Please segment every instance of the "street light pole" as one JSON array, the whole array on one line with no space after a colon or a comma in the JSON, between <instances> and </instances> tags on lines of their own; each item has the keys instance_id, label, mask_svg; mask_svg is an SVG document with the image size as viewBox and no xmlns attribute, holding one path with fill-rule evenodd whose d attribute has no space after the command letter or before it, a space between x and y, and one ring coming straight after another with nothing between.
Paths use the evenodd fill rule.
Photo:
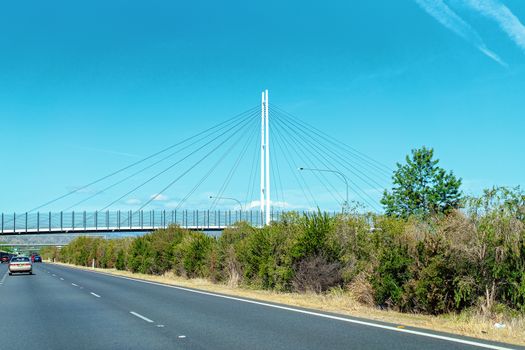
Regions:
<instances>
[{"instance_id":1,"label":"street light pole","mask_svg":"<svg viewBox=\"0 0 525 350\"><path fill-rule=\"evenodd\" d=\"M244 212L243 208L242 203L238 200L234 198L228 197L210 196L208 197L211 199L229 200L231 200L237 202L239 205L242 213L243 210Z\"/></svg>"},{"instance_id":2,"label":"street light pole","mask_svg":"<svg viewBox=\"0 0 525 350\"><path fill-rule=\"evenodd\" d=\"M348 209L349 203L349 189L348 180L346 176L341 172L336 170L329 169L325 169L309 168L300 167L298 170L303 171L305 170L310 171L327 172L334 173L338 175L342 178L345 183L346 187L346 199L344 203L343 204L343 211L345 211L345 209Z\"/></svg>"}]
</instances>

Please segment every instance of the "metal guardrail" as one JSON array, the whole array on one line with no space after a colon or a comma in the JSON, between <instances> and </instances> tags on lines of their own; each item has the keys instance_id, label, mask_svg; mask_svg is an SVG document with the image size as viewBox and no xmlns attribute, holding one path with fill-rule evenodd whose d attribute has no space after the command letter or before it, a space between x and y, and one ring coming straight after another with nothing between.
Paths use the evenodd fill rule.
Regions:
<instances>
[{"instance_id":1,"label":"metal guardrail","mask_svg":"<svg viewBox=\"0 0 525 350\"><path fill-rule=\"evenodd\" d=\"M149 231L170 226L174 224L186 229L199 230L221 230L240 221L244 221L254 226L262 226L264 221L264 215L261 211L219 210L184 210L180 211L174 210L169 211L163 210L151 210L147 211L100 211L88 212L84 211L60 212L48 212L0 214L0 234L56 233L81 232L136 231ZM279 221L286 211L271 211L271 221Z\"/></svg>"}]
</instances>

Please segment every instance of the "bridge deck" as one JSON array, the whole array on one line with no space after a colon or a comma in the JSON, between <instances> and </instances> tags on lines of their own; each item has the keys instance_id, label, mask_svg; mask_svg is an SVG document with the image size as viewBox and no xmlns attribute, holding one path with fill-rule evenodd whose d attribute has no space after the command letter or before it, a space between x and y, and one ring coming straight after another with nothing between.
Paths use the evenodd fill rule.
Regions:
<instances>
[{"instance_id":1,"label":"bridge deck","mask_svg":"<svg viewBox=\"0 0 525 350\"><path fill-rule=\"evenodd\" d=\"M134 212L130 211L78 212L47 212L0 214L0 235L48 234L71 233L114 232L147 232L175 225L188 230L209 231L221 231L242 221L246 222L255 227L261 227L264 221L264 217L260 211L234 211L230 210L224 211L197 210L167 211L150 210ZM270 221L280 221L287 212L281 211L272 211Z\"/></svg>"},{"instance_id":2,"label":"bridge deck","mask_svg":"<svg viewBox=\"0 0 525 350\"><path fill-rule=\"evenodd\" d=\"M149 232L160 229L167 228L163 226L139 226L135 227L93 227L57 228L47 228L37 229L33 228L12 230L14 229L4 229L1 235L18 235L41 234L79 233L112 232ZM222 231L229 226L185 226L184 229L195 231Z\"/></svg>"}]
</instances>

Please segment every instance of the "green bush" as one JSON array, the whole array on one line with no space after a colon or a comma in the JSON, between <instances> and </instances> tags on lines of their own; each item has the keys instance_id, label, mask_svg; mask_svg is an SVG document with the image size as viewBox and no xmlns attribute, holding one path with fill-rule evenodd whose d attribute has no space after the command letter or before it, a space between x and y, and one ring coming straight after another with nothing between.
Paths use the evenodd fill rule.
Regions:
<instances>
[{"instance_id":1,"label":"green bush","mask_svg":"<svg viewBox=\"0 0 525 350\"><path fill-rule=\"evenodd\" d=\"M174 260L173 261L177 272L182 275L190 278L201 277L209 277L210 275L208 263L210 255L215 239L203 233L187 233L180 243L175 245L173 251Z\"/></svg>"},{"instance_id":2,"label":"green bush","mask_svg":"<svg viewBox=\"0 0 525 350\"><path fill-rule=\"evenodd\" d=\"M406 246L393 246L383 249L379 255L379 260L377 269L370 282L375 291L375 299L377 304L381 306L401 306L405 284L411 277L409 266L413 262L409 254Z\"/></svg>"},{"instance_id":3,"label":"green bush","mask_svg":"<svg viewBox=\"0 0 525 350\"><path fill-rule=\"evenodd\" d=\"M151 233L134 239L131 245L127 264L130 271L135 272L161 275L173 268L173 257L174 247L182 242L184 237L190 235L189 231L181 229L175 226L168 227L170 228L157 230Z\"/></svg>"}]
</instances>

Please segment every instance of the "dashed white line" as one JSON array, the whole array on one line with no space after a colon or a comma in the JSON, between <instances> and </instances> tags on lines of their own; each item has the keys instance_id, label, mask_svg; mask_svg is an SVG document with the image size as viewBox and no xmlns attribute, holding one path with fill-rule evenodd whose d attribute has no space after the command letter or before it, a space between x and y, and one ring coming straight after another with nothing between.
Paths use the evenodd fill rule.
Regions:
<instances>
[{"instance_id":1,"label":"dashed white line","mask_svg":"<svg viewBox=\"0 0 525 350\"><path fill-rule=\"evenodd\" d=\"M56 277L55 273L54 275L53 273L52 276Z\"/></svg>"},{"instance_id":2,"label":"dashed white line","mask_svg":"<svg viewBox=\"0 0 525 350\"><path fill-rule=\"evenodd\" d=\"M133 311L130 311L130 315L131 314L149 323L153 323L154 321Z\"/></svg>"},{"instance_id":3,"label":"dashed white line","mask_svg":"<svg viewBox=\"0 0 525 350\"><path fill-rule=\"evenodd\" d=\"M78 287L78 285L74 283L72 283L70 284L76 287Z\"/></svg>"},{"instance_id":4,"label":"dashed white line","mask_svg":"<svg viewBox=\"0 0 525 350\"><path fill-rule=\"evenodd\" d=\"M179 334L178 338L182 339L187 337L184 335L180 335Z\"/></svg>"},{"instance_id":5,"label":"dashed white line","mask_svg":"<svg viewBox=\"0 0 525 350\"><path fill-rule=\"evenodd\" d=\"M100 295L96 294L97 293L90 292L90 294L98 298L100 298Z\"/></svg>"},{"instance_id":6,"label":"dashed white line","mask_svg":"<svg viewBox=\"0 0 525 350\"><path fill-rule=\"evenodd\" d=\"M65 279L61 278L59 279L63 281Z\"/></svg>"}]
</instances>

